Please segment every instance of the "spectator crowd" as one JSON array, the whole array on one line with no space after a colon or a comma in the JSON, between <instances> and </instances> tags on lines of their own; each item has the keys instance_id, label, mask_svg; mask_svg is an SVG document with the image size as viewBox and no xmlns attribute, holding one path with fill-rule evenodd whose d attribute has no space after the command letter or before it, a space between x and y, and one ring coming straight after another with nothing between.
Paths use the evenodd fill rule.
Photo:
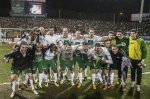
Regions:
<instances>
[{"instance_id":1,"label":"spectator crowd","mask_svg":"<svg viewBox=\"0 0 150 99\"><path fill-rule=\"evenodd\" d=\"M91 27L95 29L97 34L106 35L104 34L111 30L112 31L122 30L123 32L127 32L132 29L134 28L135 29L141 34L139 35L150 35L150 23L149 21L140 23L138 22L125 22L115 23L115 25L113 21L94 20L85 20L67 19L60 19L42 18L32 18L14 17L0 17L0 27L3 28L32 28L36 26L38 27L42 26L47 28L50 27L54 27L56 28L58 33L60 33L62 28L64 27L68 27L70 30L70 32L73 32L77 30L81 30L83 34L84 33L88 30L89 27Z\"/></svg>"}]
</instances>

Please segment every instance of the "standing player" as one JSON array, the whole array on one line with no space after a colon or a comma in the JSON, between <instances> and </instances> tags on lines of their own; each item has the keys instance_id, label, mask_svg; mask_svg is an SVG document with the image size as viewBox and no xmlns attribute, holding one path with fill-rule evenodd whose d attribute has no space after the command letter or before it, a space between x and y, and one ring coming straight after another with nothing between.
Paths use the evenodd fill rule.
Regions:
<instances>
[{"instance_id":1,"label":"standing player","mask_svg":"<svg viewBox=\"0 0 150 99\"><path fill-rule=\"evenodd\" d=\"M92 48L96 45L95 44L101 41L101 37L100 37L96 35L95 34L95 30L91 28L88 30L88 35L84 35L84 39L86 43L87 42L90 48ZM87 66L85 69L85 81L87 78Z\"/></svg>"},{"instance_id":2,"label":"standing player","mask_svg":"<svg viewBox=\"0 0 150 99\"><path fill-rule=\"evenodd\" d=\"M75 35L72 39L73 40L71 40L73 45L78 45L83 43L84 41L84 39L82 35L81 36L81 31L77 31L76 30Z\"/></svg>"},{"instance_id":3,"label":"standing player","mask_svg":"<svg viewBox=\"0 0 150 99\"><path fill-rule=\"evenodd\" d=\"M61 47L65 47L63 46L69 43L71 44L72 40L71 42L72 38L72 37L73 36L69 35L69 29L65 27L65 28L62 29L62 33L58 39L57 41L57 45L60 50ZM66 66L65 72L67 73L68 72L68 68ZM66 77L67 79L67 74Z\"/></svg>"},{"instance_id":4,"label":"standing player","mask_svg":"<svg viewBox=\"0 0 150 99\"><path fill-rule=\"evenodd\" d=\"M29 54L28 48L28 44L26 42L22 42L20 45L20 49L19 50L5 55L4 58L4 62L8 62L10 58L11 59L12 58L13 60L11 70L11 81L12 87L11 85L12 89L12 92L10 96L11 98L15 96L16 79L16 75L19 74L17 73L23 71L28 74L30 83L32 88L32 92L33 90L34 94L38 94L38 93L35 89L33 83L33 77L31 72L31 68L28 66L30 65L28 61L31 59L30 52Z\"/></svg>"},{"instance_id":5,"label":"standing player","mask_svg":"<svg viewBox=\"0 0 150 99\"><path fill-rule=\"evenodd\" d=\"M80 64L81 62L81 58L80 53L79 54L77 49L81 46L81 45L84 41L82 34L81 36L81 31L77 31L76 30L75 35L72 39L72 43L76 50L74 54L74 66L75 66L77 62L79 64L77 65L82 65ZM80 67L81 66L79 66L79 67Z\"/></svg>"},{"instance_id":6,"label":"standing player","mask_svg":"<svg viewBox=\"0 0 150 99\"><path fill-rule=\"evenodd\" d=\"M116 39L116 44L119 48L122 53L123 54L127 56L128 54L129 38L130 37L127 37L123 35L122 31L117 31L115 41ZM128 67L124 68L125 74L126 72L126 78L127 76L128 68L126 68ZM119 74L121 78L121 69L122 68L118 69L118 76ZM119 81L121 81L119 78L117 83L120 84L121 82Z\"/></svg>"},{"instance_id":7,"label":"standing player","mask_svg":"<svg viewBox=\"0 0 150 99\"><path fill-rule=\"evenodd\" d=\"M68 28L63 28L62 30L62 34L61 34L59 39L56 41L59 42L61 46L65 45L69 43L71 43L72 36L68 34L70 33L69 32Z\"/></svg>"},{"instance_id":8,"label":"standing player","mask_svg":"<svg viewBox=\"0 0 150 99\"><path fill-rule=\"evenodd\" d=\"M56 36L54 27L50 27L48 30L47 34L45 35L45 39L47 42L48 47L50 44L56 44L54 45L58 44L57 41L59 39L59 35L57 35ZM52 76L52 72L51 68L49 69L50 79ZM56 65L57 67L57 63L55 63Z\"/></svg>"},{"instance_id":9,"label":"standing player","mask_svg":"<svg viewBox=\"0 0 150 99\"><path fill-rule=\"evenodd\" d=\"M45 39L48 43L48 45L53 44L51 43L56 44L58 39L59 39L59 36L55 34L54 28L52 27L51 26L48 30L47 34L45 35Z\"/></svg>"},{"instance_id":10,"label":"standing player","mask_svg":"<svg viewBox=\"0 0 150 99\"><path fill-rule=\"evenodd\" d=\"M131 60L132 65L131 72L131 78L132 84L131 82L131 87L134 88L135 84L135 77L137 77L137 83L136 81L137 87L137 91L139 92L141 91L141 87L142 73L142 69L144 65L144 61L147 55L147 51L146 46L143 39L138 37L137 34L137 33L135 29L132 29L130 33L129 42L129 57Z\"/></svg>"}]
</instances>

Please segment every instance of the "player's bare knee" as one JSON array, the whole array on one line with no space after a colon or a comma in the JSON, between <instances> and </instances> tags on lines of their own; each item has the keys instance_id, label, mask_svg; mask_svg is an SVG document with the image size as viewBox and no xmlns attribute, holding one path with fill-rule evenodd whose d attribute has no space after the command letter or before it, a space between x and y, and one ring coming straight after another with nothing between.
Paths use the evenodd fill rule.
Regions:
<instances>
[{"instance_id":1,"label":"player's bare knee","mask_svg":"<svg viewBox=\"0 0 150 99\"><path fill-rule=\"evenodd\" d=\"M11 81L15 81L16 79L16 74L12 74L11 77Z\"/></svg>"}]
</instances>

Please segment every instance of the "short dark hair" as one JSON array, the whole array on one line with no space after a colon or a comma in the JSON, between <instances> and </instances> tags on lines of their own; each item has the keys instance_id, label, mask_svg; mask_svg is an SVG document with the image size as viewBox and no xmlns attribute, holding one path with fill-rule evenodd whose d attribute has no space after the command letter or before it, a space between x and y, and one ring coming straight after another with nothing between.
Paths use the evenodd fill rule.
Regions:
<instances>
[{"instance_id":1,"label":"short dark hair","mask_svg":"<svg viewBox=\"0 0 150 99\"><path fill-rule=\"evenodd\" d=\"M91 30L95 32L95 29L94 28L90 28L89 27L88 32Z\"/></svg>"},{"instance_id":2,"label":"short dark hair","mask_svg":"<svg viewBox=\"0 0 150 99\"><path fill-rule=\"evenodd\" d=\"M70 43L68 43L65 45L72 46L72 44Z\"/></svg>"},{"instance_id":3,"label":"short dark hair","mask_svg":"<svg viewBox=\"0 0 150 99\"><path fill-rule=\"evenodd\" d=\"M114 47L119 48L117 45L113 45L110 47Z\"/></svg>"},{"instance_id":4,"label":"short dark hair","mask_svg":"<svg viewBox=\"0 0 150 99\"><path fill-rule=\"evenodd\" d=\"M82 42L82 45L88 45L88 43L86 42Z\"/></svg>"},{"instance_id":5,"label":"short dark hair","mask_svg":"<svg viewBox=\"0 0 150 99\"><path fill-rule=\"evenodd\" d=\"M136 29L131 29L131 32L133 32L137 33Z\"/></svg>"},{"instance_id":6,"label":"short dark hair","mask_svg":"<svg viewBox=\"0 0 150 99\"><path fill-rule=\"evenodd\" d=\"M20 44L20 46L24 45L28 45L28 43L24 41L23 40Z\"/></svg>"},{"instance_id":7,"label":"short dark hair","mask_svg":"<svg viewBox=\"0 0 150 99\"><path fill-rule=\"evenodd\" d=\"M122 33L124 33L120 30L116 31Z\"/></svg>"},{"instance_id":8,"label":"short dark hair","mask_svg":"<svg viewBox=\"0 0 150 99\"><path fill-rule=\"evenodd\" d=\"M95 46L96 47L101 47L100 43L96 43Z\"/></svg>"},{"instance_id":9,"label":"short dark hair","mask_svg":"<svg viewBox=\"0 0 150 99\"><path fill-rule=\"evenodd\" d=\"M39 45L43 46L41 42L37 42L36 45L37 46L41 46Z\"/></svg>"},{"instance_id":10,"label":"short dark hair","mask_svg":"<svg viewBox=\"0 0 150 99\"><path fill-rule=\"evenodd\" d=\"M115 36L115 32L113 31L109 31L108 34L114 34Z\"/></svg>"}]
</instances>

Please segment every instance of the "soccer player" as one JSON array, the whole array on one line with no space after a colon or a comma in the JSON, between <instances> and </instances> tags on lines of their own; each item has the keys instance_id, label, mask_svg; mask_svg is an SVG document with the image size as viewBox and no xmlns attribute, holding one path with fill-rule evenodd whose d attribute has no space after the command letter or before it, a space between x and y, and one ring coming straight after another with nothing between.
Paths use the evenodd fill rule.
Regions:
<instances>
[{"instance_id":1,"label":"soccer player","mask_svg":"<svg viewBox=\"0 0 150 99\"><path fill-rule=\"evenodd\" d=\"M102 42L111 41L111 44L115 45L116 43L115 35L114 31L109 31L108 34L108 36L103 36L101 40Z\"/></svg>"},{"instance_id":2,"label":"soccer player","mask_svg":"<svg viewBox=\"0 0 150 99\"><path fill-rule=\"evenodd\" d=\"M95 30L92 28L91 27L88 31L88 35L84 35L84 41L88 43L89 47L92 48L94 47L96 43L101 41L101 37L100 37L96 35L95 34ZM85 69L85 75L84 80L88 79L87 78L87 66Z\"/></svg>"},{"instance_id":3,"label":"soccer player","mask_svg":"<svg viewBox=\"0 0 150 99\"><path fill-rule=\"evenodd\" d=\"M108 85L107 83L107 88L112 88L113 87L114 75L114 70L116 69L114 65L113 64L109 64L108 69L108 82L107 80ZM108 50L110 53L111 55L111 49L112 51L111 45L112 47L111 41L107 41L103 43L105 44L105 46Z\"/></svg>"},{"instance_id":4,"label":"soccer player","mask_svg":"<svg viewBox=\"0 0 150 99\"><path fill-rule=\"evenodd\" d=\"M77 31L76 30L75 35L72 39L71 42L72 40L72 45L78 45L83 43L84 41L84 39L82 35L81 36L81 31Z\"/></svg>"},{"instance_id":5,"label":"soccer player","mask_svg":"<svg viewBox=\"0 0 150 99\"><path fill-rule=\"evenodd\" d=\"M47 41L48 45L53 44L51 43L56 44L58 39L59 39L59 36L55 34L54 28L52 27L51 26L48 30L47 34L45 36L45 40Z\"/></svg>"},{"instance_id":6,"label":"soccer player","mask_svg":"<svg viewBox=\"0 0 150 99\"><path fill-rule=\"evenodd\" d=\"M105 47L101 47L101 46L98 42L95 46L94 50L92 51L93 57L95 61L95 67L91 67L92 71L92 77L93 89L96 89L95 81L96 75L97 73L97 77L98 77L100 81L104 83L104 88L103 88L104 90L107 89L107 77L108 79L107 75L108 71L107 72L109 64L112 64L113 63L112 60L111 56L107 48Z\"/></svg>"},{"instance_id":7,"label":"soccer player","mask_svg":"<svg viewBox=\"0 0 150 99\"><path fill-rule=\"evenodd\" d=\"M33 48L34 57L32 70L33 76L33 80L34 78L35 83L37 83L37 77L36 79L37 72L38 70L39 75L38 80L39 78L39 82L38 87L41 88L42 88L43 73L43 53L42 48L43 50L42 46L44 46L40 43L37 43L35 46L35 48Z\"/></svg>"},{"instance_id":8,"label":"soccer player","mask_svg":"<svg viewBox=\"0 0 150 99\"><path fill-rule=\"evenodd\" d=\"M52 43L53 44L49 44L51 45L47 47L49 48L44 49L44 68L43 66L44 72L44 77L46 84L45 86L48 87L48 71L50 67L53 71L54 73L54 85L57 87L59 87L59 84L57 82L58 78L57 71L57 63L56 65L58 51L56 45Z\"/></svg>"},{"instance_id":9,"label":"soccer player","mask_svg":"<svg viewBox=\"0 0 150 99\"><path fill-rule=\"evenodd\" d=\"M129 41L129 37L124 36L122 32L123 31L117 31L116 36L115 40L116 38L116 45L120 48L118 49L122 49L121 50L124 54L128 55L128 51Z\"/></svg>"},{"instance_id":10,"label":"soccer player","mask_svg":"<svg viewBox=\"0 0 150 99\"><path fill-rule=\"evenodd\" d=\"M70 72L71 81L71 85L74 85L74 76L75 76L74 72L73 59L73 55L74 51L71 45L72 44L66 44L62 49L61 47L60 54L60 61L61 75L61 80L60 84L62 84L64 82L65 78L66 75L67 77L67 72L65 72L65 69L68 68L69 69L71 73Z\"/></svg>"},{"instance_id":11,"label":"soccer player","mask_svg":"<svg viewBox=\"0 0 150 99\"><path fill-rule=\"evenodd\" d=\"M13 59L12 63L11 72L11 82L12 92L10 96L11 98L15 96L15 92L16 88L15 89L16 85L16 74L17 76L18 72L23 71L28 74L32 90L34 94L38 94L39 93L35 90L33 82L33 77L31 72L31 68L28 66L30 65L28 61L31 59L30 53L28 51L28 44L26 42L22 42L20 45L20 49L17 51L10 53L6 54L4 57L4 62L8 62L10 60L8 59Z\"/></svg>"},{"instance_id":12,"label":"soccer player","mask_svg":"<svg viewBox=\"0 0 150 99\"><path fill-rule=\"evenodd\" d=\"M89 46L89 47L93 48L95 45L95 44L101 40L101 37L100 37L96 35L95 34L95 30L92 28L91 27L88 31L88 35L84 35L84 39L86 43L87 42Z\"/></svg>"},{"instance_id":13,"label":"soccer player","mask_svg":"<svg viewBox=\"0 0 150 99\"><path fill-rule=\"evenodd\" d=\"M122 53L123 54L127 56L128 54L129 38L129 37L124 36L122 32L123 31L118 30L120 31L117 31L115 39L116 40L116 44L119 48ZM128 68L124 68L124 70L127 78ZM121 75L121 67L119 71L118 69L118 75L122 76ZM118 82L116 83L120 84L121 82L119 81L121 81L119 77L118 79Z\"/></svg>"},{"instance_id":14,"label":"soccer player","mask_svg":"<svg viewBox=\"0 0 150 99\"><path fill-rule=\"evenodd\" d=\"M82 71L88 66L86 65L91 66L92 65L93 67L94 64L91 60L91 48L89 48L88 43L84 42L83 41L82 46L78 46L80 47L76 48L75 53L78 54L79 58L78 56L79 60L78 62L79 68L78 77L79 81L77 85L77 88L80 88L82 84L82 80L83 76Z\"/></svg>"},{"instance_id":15,"label":"soccer player","mask_svg":"<svg viewBox=\"0 0 150 99\"><path fill-rule=\"evenodd\" d=\"M50 27L48 30L47 34L45 36L45 41L48 41L46 42L48 46L53 43L54 44L58 44L57 41L59 39L59 35L56 35L54 27ZM52 78L52 71L51 66L49 70L50 78ZM56 63L55 63L56 65L58 64ZM58 48L59 48L59 47L58 46Z\"/></svg>"},{"instance_id":16,"label":"soccer player","mask_svg":"<svg viewBox=\"0 0 150 99\"><path fill-rule=\"evenodd\" d=\"M65 45L69 43L71 43L72 37L73 36L69 35L69 32L68 28L63 28L62 31L62 35L60 35L59 39L56 41L59 42L61 46Z\"/></svg>"},{"instance_id":17,"label":"soccer player","mask_svg":"<svg viewBox=\"0 0 150 99\"><path fill-rule=\"evenodd\" d=\"M36 41L37 42L43 43L41 44L44 45L44 43L48 43L47 42L45 38L45 34L46 34L44 27L39 27L41 28L37 29L36 36L37 34Z\"/></svg>"},{"instance_id":18,"label":"soccer player","mask_svg":"<svg viewBox=\"0 0 150 99\"><path fill-rule=\"evenodd\" d=\"M146 46L143 39L137 36L137 31L134 29L132 29L130 33L129 42L129 57L131 60L132 65L131 72L131 82L132 80L131 85L131 87L134 88L135 84L135 77L137 77L137 83L136 81L137 87L137 91L139 92L141 91L141 87L142 73L142 69L144 65L144 61L147 55L147 51Z\"/></svg>"},{"instance_id":19,"label":"soccer player","mask_svg":"<svg viewBox=\"0 0 150 99\"><path fill-rule=\"evenodd\" d=\"M74 55L74 66L75 66L77 62L79 64L77 65L81 65L81 56L79 52L81 52L77 49L80 47L81 47L81 46L84 41L82 34L81 36L81 31L77 31L76 30L75 35L72 39L72 44L74 47L75 50L76 48ZM79 67L80 67L81 66L79 66Z\"/></svg>"},{"instance_id":20,"label":"soccer player","mask_svg":"<svg viewBox=\"0 0 150 99\"><path fill-rule=\"evenodd\" d=\"M125 56L122 52L123 51L120 51L118 46L116 45L112 45L110 53L113 61L113 63L114 64L110 65L110 70L112 71L117 70L115 69L120 70L120 75L117 75L120 77L118 77L120 80L121 87L119 88L122 88L122 91L125 91L125 84L126 78L127 78L125 73L124 73L127 67L128 69L128 66L123 66L123 64ZM112 72L110 75L110 86L113 86L114 72ZM124 83L121 84L122 80Z\"/></svg>"}]
</instances>

